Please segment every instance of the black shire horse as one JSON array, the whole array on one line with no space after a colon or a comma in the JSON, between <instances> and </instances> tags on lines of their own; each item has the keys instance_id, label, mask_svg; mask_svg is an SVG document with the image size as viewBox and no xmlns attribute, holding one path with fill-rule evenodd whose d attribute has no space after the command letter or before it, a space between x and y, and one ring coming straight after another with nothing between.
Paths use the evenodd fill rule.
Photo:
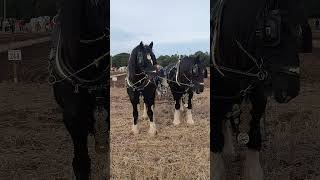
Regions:
<instances>
[{"instance_id":1,"label":"black shire horse","mask_svg":"<svg viewBox=\"0 0 320 180\"><path fill-rule=\"evenodd\" d=\"M188 57L186 56L179 60L176 64L170 65L166 67L167 71L167 80L171 90L171 92L175 101L175 108L173 125L179 125L181 121L181 111L184 112L187 107L186 116L186 120L188 124L194 124L192 116L192 103L193 93L195 92L198 94L202 93L204 89L204 80L207 76L207 71L205 66L204 61L200 60L199 56L193 57L192 56Z\"/></svg>"},{"instance_id":2,"label":"black shire horse","mask_svg":"<svg viewBox=\"0 0 320 180\"><path fill-rule=\"evenodd\" d=\"M56 24L52 39L53 43L50 59L50 74L49 81L53 86L54 95L58 105L62 108L63 114L63 121L72 139L74 147L73 170L75 176L77 180L86 180L90 178L91 165L88 153L87 140L89 134L94 134L96 153L106 155L108 160L109 148L109 129L110 125L109 114L109 48L109 31L107 27L109 24L109 0L101 0L97 1L87 0L68 0L63 2L57 18L55 18ZM107 172L107 177L109 172L106 168Z\"/></svg>"},{"instance_id":3,"label":"black shire horse","mask_svg":"<svg viewBox=\"0 0 320 180\"><path fill-rule=\"evenodd\" d=\"M150 120L150 124L149 133L152 136L156 135L157 131L154 116L154 108L155 96L157 85L156 86L157 65L157 61L152 49L153 47L153 42L150 43L150 45L144 45L142 41L139 45L132 50L128 63L128 70L126 79L127 91L131 103L133 107L133 125L132 130L134 134L139 134L138 121L138 105L140 102L140 98L144 97L143 98L144 104L144 108L143 119L146 119L148 115Z\"/></svg>"},{"instance_id":4,"label":"black shire horse","mask_svg":"<svg viewBox=\"0 0 320 180\"><path fill-rule=\"evenodd\" d=\"M244 0L240 1L232 0L219 0L216 5L213 11L212 21L213 33L211 50L212 54L212 62L214 67L211 78L211 105L212 109L211 116L211 137L212 167L211 171L213 180L221 180L224 176L224 161L221 154L233 154L233 149L230 126L238 138L239 143L246 144L249 150L246 153L245 163L247 179L255 180L259 180L263 179L263 174L259 159L259 152L261 149L261 119L264 115L267 102L267 97L273 94L274 99L279 103L287 103L298 95L300 88L299 61L298 50L304 50L301 52L311 52L312 50L310 30L305 12L302 8L304 1L296 0ZM250 127L248 134L239 132L240 110L240 105L245 99L249 100L252 105Z\"/></svg>"}]
</instances>

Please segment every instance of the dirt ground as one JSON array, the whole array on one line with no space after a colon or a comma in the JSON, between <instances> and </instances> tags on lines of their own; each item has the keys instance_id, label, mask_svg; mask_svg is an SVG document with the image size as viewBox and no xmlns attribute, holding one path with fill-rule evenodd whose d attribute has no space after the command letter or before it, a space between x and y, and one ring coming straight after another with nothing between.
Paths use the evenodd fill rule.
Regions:
<instances>
[{"instance_id":1,"label":"dirt ground","mask_svg":"<svg viewBox=\"0 0 320 180\"><path fill-rule=\"evenodd\" d=\"M133 121L132 114L132 107L130 103L125 88L113 88L111 91L111 159L112 163L111 170L113 179L209 179L209 110L209 98L210 90L207 88L203 94L194 96L193 107L193 118L196 125L187 125L186 121L182 121L180 125L176 127L172 124L173 119L174 105L171 99L157 99L155 107L155 120L159 134L155 137L150 137L148 133L149 125L148 120L143 120L139 119L138 123L141 131L139 135L132 135L131 130Z\"/></svg>"},{"instance_id":2,"label":"dirt ground","mask_svg":"<svg viewBox=\"0 0 320 180\"><path fill-rule=\"evenodd\" d=\"M0 90L1 94L0 99L0 152L0 180L67 180L71 179L71 166L73 155L73 148L71 139L62 122L61 112L54 101L51 89L47 84L25 83L16 84L8 83L0 83ZM101 161L97 161L94 150L94 144L93 137L89 137L89 150L92 160L93 168L93 179L100 180L96 176L96 172L100 170L98 165Z\"/></svg>"}]
</instances>

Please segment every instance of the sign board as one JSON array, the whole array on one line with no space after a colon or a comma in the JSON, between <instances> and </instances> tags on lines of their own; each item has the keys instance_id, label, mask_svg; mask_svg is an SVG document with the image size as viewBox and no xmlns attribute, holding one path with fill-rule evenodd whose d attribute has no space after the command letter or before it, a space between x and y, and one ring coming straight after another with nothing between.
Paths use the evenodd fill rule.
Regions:
<instances>
[{"instance_id":1,"label":"sign board","mask_svg":"<svg viewBox=\"0 0 320 180\"><path fill-rule=\"evenodd\" d=\"M8 50L8 60L11 61L21 61L22 59L22 57L21 50Z\"/></svg>"},{"instance_id":2,"label":"sign board","mask_svg":"<svg viewBox=\"0 0 320 180\"><path fill-rule=\"evenodd\" d=\"M117 81L117 77L112 77L112 81Z\"/></svg>"}]
</instances>

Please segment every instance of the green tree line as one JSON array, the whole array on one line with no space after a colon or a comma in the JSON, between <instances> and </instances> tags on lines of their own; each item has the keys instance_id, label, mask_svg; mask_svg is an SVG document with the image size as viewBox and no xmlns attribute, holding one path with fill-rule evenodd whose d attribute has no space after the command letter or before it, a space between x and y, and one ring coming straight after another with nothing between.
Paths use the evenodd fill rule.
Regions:
<instances>
[{"instance_id":1,"label":"green tree line","mask_svg":"<svg viewBox=\"0 0 320 180\"><path fill-rule=\"evenodd\" d=\"M130 54L126 53L121 53L113 56L111 56L112 62L112 66L115 67L119 68L120 67L127 66L128 61L130 56ZM170 64L171 63L175 63L178 61L179 57L180 56L176 54L174 55L162 55L157 58L157 62L162 66L164 67ZM210 57L208 52L205 52L199 51L194 54L190 55L193 56L199 56L199 58L205 62L206 66L209 66L210 64Z\"/></svg>"}]
</instances>

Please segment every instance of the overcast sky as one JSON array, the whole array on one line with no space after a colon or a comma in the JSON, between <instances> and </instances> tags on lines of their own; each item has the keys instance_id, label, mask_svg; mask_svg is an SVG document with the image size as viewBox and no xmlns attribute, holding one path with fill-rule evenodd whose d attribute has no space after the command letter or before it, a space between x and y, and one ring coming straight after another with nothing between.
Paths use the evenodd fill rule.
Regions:
<instances>
[{"instance_id":1,"label":"overcast sky","mask_svg":"<svg viewBox=\"0 0 320 180\"><path fill-rule=\"evenodd\" d=\"M149 43L154 40L154 51L157 56L165 54L190 54L200 50L203 51L209 51L210 25L210 21L209 0L111 0L111 54L114 55L118 53L125 52L130 53L132 49L142 41L145 43Z\"/></svg>"}]
</instances>

